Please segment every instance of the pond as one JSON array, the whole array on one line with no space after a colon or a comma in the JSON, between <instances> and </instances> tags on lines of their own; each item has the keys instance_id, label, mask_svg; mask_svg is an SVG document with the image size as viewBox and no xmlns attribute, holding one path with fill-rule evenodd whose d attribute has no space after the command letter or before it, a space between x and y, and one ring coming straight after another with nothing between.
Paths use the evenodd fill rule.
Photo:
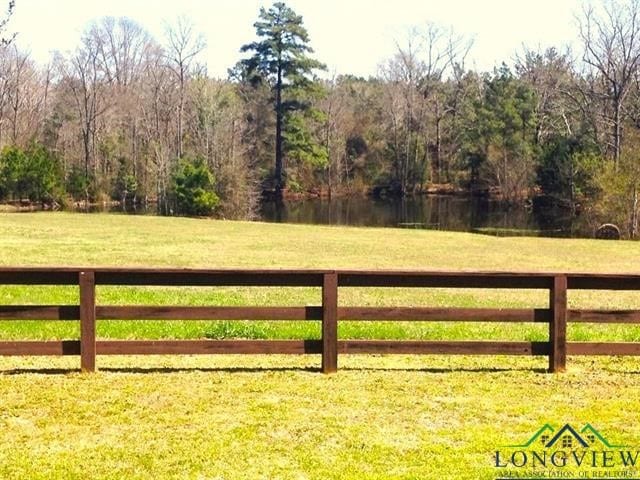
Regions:
<instances>
[{"instance_id":1,"label":"pond","mask_svg":"<svg viewBox=\"0 0 640 480\"><path fill-rule=\"evenodd\" d=\"M593 238L594 230L584 217L574 215L566 209L543 207L529 207L522 205L509 207L502 203L482 197L447 195L426 195L400 198L377 199L365 196L343 197L329 199L286 200L282 202L266 201L261 204L257 220L266 222L375 227L425 229L479 233L502 236L529 236ZM147 206L129 206L123 211L122 206L91 206L88 212L106 212L149 215L157 214L155 203Z\"/></svg>"},{"instance_id":2,"label":"pond","mask_svg":"<svg viewBox=\"0 0 640 480\"><path fill-rule=\"evenodd\" d=\"M572 215L570 211L556 208L530 207L523 206L508 207L501 203L480 197L441 195L427 195L401 198L376 199L369 197L351 197L327 199L316 199L262 203L259 219L270 222L377 227L412 228L470 232L507 236L519 235L526 236L573 237L593 237L593 230L583 217Z\"/></svg>"}]
</instances>

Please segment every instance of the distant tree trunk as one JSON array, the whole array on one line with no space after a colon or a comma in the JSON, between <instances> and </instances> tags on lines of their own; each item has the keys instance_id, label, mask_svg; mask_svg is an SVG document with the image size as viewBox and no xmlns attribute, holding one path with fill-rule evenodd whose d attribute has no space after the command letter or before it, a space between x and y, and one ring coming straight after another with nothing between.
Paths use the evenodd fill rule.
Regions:
<instances>
[{"instance_id":1,"label":"distant tree trunk","mask_svg":"<svg viewBox=\"0 0 640 480\"><path fill-rule=\"evenodd\" d=\"M436 130L435 135L435 164L437 173L436 182L434 183L442 183L442 161L441 157L442 143L441 124L442 118L439 114L438 110L436 114L435 125Z\"/></svg>"},{"instance_id":2,"label":"distant tree trunk","mask_svg":"<svg viewBox=\"0 0 640 480\"><path fill-rule=\"evenodd\" d=\"M637 233L638 219L638 194L637 187L634 183L633 189L632 208L631 214L630 237L632 239L634 239Z\"/></svg>"},{"instance_id":3,"label":"distant tree trunk","mask_svg":"<svg viewBox=\"0 0 640 480\"><path fill-rule=\"evenodd\" d=\"M185 85L184 68L180 67L179 74L179 80L180 92L178 109L177 122L177 154L178 158L183 158L183 125L184 105L185 101L184 97Z\"/></svg>"},{"instance_id":4,"label":"distant tree trunk","mask_svg":"<svg viewBox=\"0 0 640 480\"><path fill-rule=\"evenodd\" d=\"M278 65L276 88L276 130L275 153L275 170L274 175L276 195L279 199L282 195L283 183L283 171L282 164L283 150L282 145L283 141L282 134L283 117L282 104L282 69L279 60Z\"/></svg>"},{"instance_id":5,"label":"distant tree trunk","mask_svg":"<svg viewBox=\"0 0 640 480\"><path fill-rule=\"evenodd\" d=\"M621 110L622 106L620 100L616 99L615 103L614 124L613 126L614 130L614 161L617 169L620 160L622 132L621 125Z\"/></svg>"},{"instance_id":6,"label":"distant tree trunk","mask_svg":"<svg viewBox=\"0 0 640 480\"><path fill-rule=\"evenodd\" d=\"M90 161L90 133L88 127L84 126L82 130L83 143L84 155L84 162L85 178L89 179Z\"/></svg>"}]
</instances>

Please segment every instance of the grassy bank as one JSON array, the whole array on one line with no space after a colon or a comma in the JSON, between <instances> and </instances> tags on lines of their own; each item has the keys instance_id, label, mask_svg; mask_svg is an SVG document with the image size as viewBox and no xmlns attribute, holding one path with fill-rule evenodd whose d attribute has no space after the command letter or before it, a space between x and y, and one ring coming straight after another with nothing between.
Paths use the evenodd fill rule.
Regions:
<instances>
[{"instance_id":1,"label":"grassy bank","mask_svg":"<svg viewBox=\"0 0 640 480\"><path fill-rule=\"evenodd\" d=\"M640 267L640 242L608 242L580 239L522 238L501 238L473 234L419 230L358 228L216 221L194 219L100 214L42 213L0 214L0 265L60 265L226 267L303 268L394 268L545 271L549 270L619 272L637 271Z\"/></svg>"},{"instance_id":2,"label":"grassy bank","mask_svg":"<svg viewBox=\"0 0 640 480\"><path fill-rule=\"evenodd\" d=\"M640 445L640 427L634 420L639 409L640 367L636 359L571 357L567 374L547 375L545 358L373 356L343 356L337 375L324 376L316 372L319 357L254 356L178 357L98 357L100 371L94 375L78 374L78 358L0 358L0 478L193 479L493 479L502 474L493 467L492 454L498 446L523 441L544 424L581 426L590 422L614 443ZM364 268L640 272L640 243L528 238L498 238L458 233L259 224L167 218L39 213L0 215L0 265L49 265L235 267ZM316 289L188 289L99 287L99 304L274 305L318 304L320 292ZM99 337L146 338L313 337L319 335L316 325L227 322L99 322ZM545 306L546 293L533 291L341 289L341 305ZM341 337L416 338L545 338L546 332L538 326L486 324L343 325ZM77 289L54 287L0 287L0 303L76 303ZM51 322L0 322L0 338L76 338L76 325ZM569 297L571 307L640 308L639 294L582 292ZM571 338L640 339L637 329L628 327L570 327Z\"/></svg>"},{"instance_id":3,"label":"grassy bank","mask_svg":"<svg viewBox=\"0 0 640 480\"><path fill-rule=\"evenodd\" d=\"M415 230L348 228L198 220L193 219L57 213L0 215L0 265L157 266L219 268L359 268L477 270L640 272L640 243L536 238L500 238L471 234ZM98 304L231 305L316 305L320 303L320 290L310 288L142 288L98 287ZM98 336L109 338L318 338L318 324L299 322L115 322L99 321ZM340 305L369 306L401 305L450 307L545 307L548 300L545 291L472 290L458 289L351 289L340 290ZM543 340L547 334L544 325L454 324L352 323L344 322L339 333L343 338L490 339ZM72 304L77 302L77 289L53 287L3 287L0 291L0 302L18 304ZM0 338L64 339L78 337L76 323L44 322L0 322ZM571 292L570 306L577 308L640 308L640 298L634 293ZM570 339L640 340L640 329L634 327L570 325Z\"/></svg>"}]
</instances>

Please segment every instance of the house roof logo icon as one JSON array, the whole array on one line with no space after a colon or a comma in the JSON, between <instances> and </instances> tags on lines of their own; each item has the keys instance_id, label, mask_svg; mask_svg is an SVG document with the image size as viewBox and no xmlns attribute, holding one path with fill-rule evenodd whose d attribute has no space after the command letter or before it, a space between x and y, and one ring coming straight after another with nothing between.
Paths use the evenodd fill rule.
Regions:
<instances>
[{"instance_id":1,"label":"house roof logo icon","mask_svg":"<svg viewBox=\"0 0 640 480\"><path fill-rule=\"evenodd\" d=\"M568 437L574 439L578 445L584 448L588 448L589 444L581 437L571 425L565 424L548 442L545 446L545 448L551 448L557 443L559 439ZM569 443L572 447L573 442ZM564 448L567 445L563 445Z\"/></svg>"},{"instance_id":2,"label":"house roof logo icon","mask_svg":"<svg viewBox=\"0 0 640 480\"><path fill-rule=\"evenodd\" d=\"M547 422L531 436L524 444L504 445L508 448L525 448L535 446L541 446L546 449L555 447L576 449L581 448L603 447L610 448L625 448L627 445L616 445L611 443L595 428L589 423L585 424L580 430L567 423L557 430Z\"/></svg>"}]
</instances>

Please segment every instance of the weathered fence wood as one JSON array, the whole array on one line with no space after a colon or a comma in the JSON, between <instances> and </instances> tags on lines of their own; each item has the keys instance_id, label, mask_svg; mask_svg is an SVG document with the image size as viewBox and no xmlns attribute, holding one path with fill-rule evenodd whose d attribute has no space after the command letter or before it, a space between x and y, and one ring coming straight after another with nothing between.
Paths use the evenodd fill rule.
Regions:
<instances>
[{"instance_id":1,"label":"weathered fence wood","mask_svg":"<svg viewBox=\"0 0 640 480\"><path fill-rule=\"evenodd\" d=\"M343 307L338 309L338 320L369 321L451 321L476 322L537 322L548 323L551 317L549 309L500 309L478 308L452 308L400 307Z\"/></svg>"},{"instance_id":2,"label":"weathered fence wood","mask_svg":"<svg viewBox=\"0 0 640 480\"><path fill-rule=\"evenodd\" d=\"M411 287L420 288L429 287L452 288L493 288L516 289L546 289L552 286L552 275L539 273L525 274L516 273L452 272L387 271L339 271L339 286L359 287Z\"/></svg>"},{"instance_id":3,"label":"weathered fence wood","mask_svg":"<svg viewBox=\"0 0 640 480\"><path fill-rule=\"evenodd\" d=\"M604 274L568 274L568 289L575 289L600 290L640 290L640 275L626 275Z\"/></svg>"},{"instance_id":4,"label":"weathered fence wood","mask_svg":"<svg viewBox=\"0 0 640 480\"><path fill-rule=\"evenodd\" d=\"M318 354L322 352L322 342L318 340L164 340L142 341L129 340L125 341L97 341L97 354L106 355L137 355L160 354L164 355L175 354L312 354Z\"/></svg>"},{"instance_id":5,"label":"weathered fence wood","mask_svg":"<svg viewBox=\"0 0 640 480\"><path fill-rule=\"evenodd\" d=\"M640 324L640 310L568 310L567 305L567 289L608 290L640 290L640 275L480 272L359 271L299 270L219 270L107 268L103 269L0 267L0 284L35 285L79 285L79 305L0 305L0 321L27 320L80 321L80 339L60 341L0 341L0 355L81 355L81 370L91 372L96 370L96 355L171 354L320 354L322 371L330 374L338 369L338 354L532 355L548 357L550 372L560 372L566 369L567 355L640 355L640 342L567 342L567 322ZM283 307L246 306L96 306L96 285L314 287L322 290L322 305ZM96 324L97 320L180 320L319 321L323 336L318 340L120 340L96 341ZM549 292L549 308L508 308L360 307L338 307L338 289L351 287L525 289L543 289ZM549 340L540 342L496 341L338 340L339 321L460 322L480 322L549 323Z\"/></svg>"},{"instance_id":6,"label":"weathered fence wood","mask_svg":"<svg viewBox=\"0 0 640 480\"><path fill-rule=\"evenodd\" d=\"M5 320L80 320L79 306L51 305L12 305L10 306L0 306L0 319Z\"/></svg>"},{"instance_id":7,"label":"weathered fence wood","mask_svg":"<svg viewBox=\"0 0 640 480\"><path fill-rule=\"evenodd\" d=\"M568 310L568 321L580 323L624 323L631 324L640 323L640 310Z\"/></svg>"},{"instance_id":8,"label":"weathered fence wood","mask_svg":"<svg viewBox=\"0 0 640 480\"><path fill-rule=\"evenodd\" d=\"M258 320L281 321L310 320L322 320L322 307L309 306L305 307L187 307L165 306L97 306L96 312L97 319L122 320ZM3 312L0 308L0 316Z\"/></svg>"},{"instance_id":9,"label":"weathered fence wood","mask_svg":"<svg viewBox=\"0 0 640 480\"><path fill-rule=\"evenodd\" d=\"M640 355L640 343L622 342L569 342L567 345L567 352L572 355Z\"/></svg>"},{"instance_id":10,"label":"weathered fence wood","mask_svg":"<svg viewBox=\"0 0 640 480\"><path fill-rule=\"evenodd\" d=\"M4 267L0 269L0 284L23 285L78 285L78 270L67 268L52 268Z\"/></svg>"},{"instance_id":11,"label":"weathered fence wood","mask_svg":"<svg viewBox=\"0 0 640 480\"><path fill-rule=\"evenodd\" d=\"M562 372L566 370L566 357L567 351L566 347L567 323L567 277L564 275L557 275L554 278L553 286L550 290L550 307L552 311L552 319L549 325L549 337L551 346L549 356L549 370L552 372Z\"/></svg>"},{"instance_id":12,"label":"weathered fence wood","mask_svg":"<svg viewBox=\"0 0 640 480\"><path fill-rule=\"evenodd\" d=\"M324 271L300 270L202 270L180 269L96 269L96 283L104 285L144 285L167 286L321 286Z\"/></svg>"},{"instance_id":13,"label":"weathered fence wood","mask_svg":"<svg viewBox=\"0 0 640 480\"><path fill-rule=\"evenodd\" d=\"M339 353L382 354L438 354L479 355L549 355L549 342L504 342L482 341L411 341L365 340L347 340L338 342Z\"/></svg>"},{"instance_id":14,"label":"weathered fence wood","mask_svg":"<svg viewBox=\"0 0 640 480\"><path fill-rule=\"evenodd\" d=\"M0 342L0 355L5 356L49 356L72 355L80 355L81 351L80 345L80 341L74 340L68 341L8 341Z\"/></svg>"},{"instance_id":15,"label":"weathered fence wood","mask_svg":"<svg viewBox=\"0 0 640 480\"><path fill-rule=\"evenodd\" d=\"M336 272L324 274L322 293L322 307L323 311L322 326L322 369L323 373L332 373L337 371L338 339L337 323L338 321L338 281Z\"/></svg>"},{"instance_id":16,"label":"weathered fence wood","mask_svg":"<svg viewBox=\"0 0 640 480\"><path fill-rule=\"evenodd\" d=\"M95 295L95 276L93 271L81 271L79 275L80 305L80 330L81 370L85 372L91 372L95 371L96 361L96 318Z\"/></svg>"}]
</instances>

